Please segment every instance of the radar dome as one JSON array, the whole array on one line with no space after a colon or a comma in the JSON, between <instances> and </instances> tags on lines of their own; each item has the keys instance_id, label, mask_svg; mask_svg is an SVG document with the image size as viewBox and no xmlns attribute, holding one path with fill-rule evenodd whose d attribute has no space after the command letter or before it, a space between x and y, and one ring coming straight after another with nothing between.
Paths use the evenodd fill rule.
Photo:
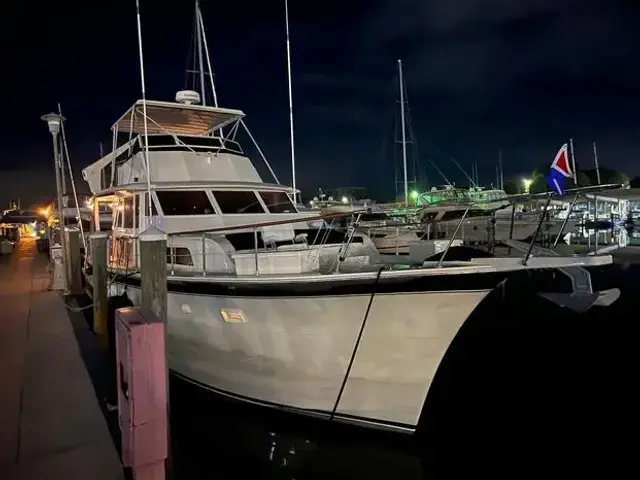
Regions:
<instances>
[{"instance_id":1,"label":"radar dome","mask_svg":"<svg viewBox=\"0 0 640 480\"><path fill-rule=\"evenodd\" d=\"M201 100L200 95L198 92L190 90L177 91L175 99L177 103L188 105L195 104L199 104Z\"/></svg>"}]
</instances>

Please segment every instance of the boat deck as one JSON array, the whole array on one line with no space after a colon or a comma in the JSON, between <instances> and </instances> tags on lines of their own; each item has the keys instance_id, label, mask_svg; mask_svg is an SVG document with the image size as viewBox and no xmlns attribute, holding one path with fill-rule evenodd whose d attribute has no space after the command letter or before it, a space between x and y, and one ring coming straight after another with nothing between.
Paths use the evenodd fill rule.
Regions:
<instances>
[{"instance_id":1,"label":"boat deck","mask_svg":"<svg viewBox=\"0 0 640 480\"><path fill-rule=\"evenodd\" d=\"M36 253L36 242L28 238L17 243L14 253L0 257L0 300L2 307L0 318L0 367L2 371L2 391L0 401L0 479L89 478L95 480L123 478L123 471L85 366L63 301L57 292L49 291L48 259L45 255Z\"/></svg>"}]
</instances>

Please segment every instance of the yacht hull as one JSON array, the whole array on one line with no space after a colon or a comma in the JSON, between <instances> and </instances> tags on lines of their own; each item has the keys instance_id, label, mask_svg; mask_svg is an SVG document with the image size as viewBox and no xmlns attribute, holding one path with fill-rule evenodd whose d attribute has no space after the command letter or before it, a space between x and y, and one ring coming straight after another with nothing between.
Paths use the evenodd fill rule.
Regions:
<instances>
[{"instance_id":1,"label":"yacht hull","mask_svg":"<svg viewBox=\"0 0 640 480\"><path fill-rule=\"evenodd\" d=\"M370 424L386 424L411 428L416 425L439 363L463 323L492 289L396 293L370 294L309 296L258 297L198 295L170 291L168 295L168 348L170 368L180 375L210 388L242 398L271 405L329 415L335 410L335 415ZM127 293L135 306L140 301L140 288L127 285ZM223 312L241 314L242 320L225 321ZM353 363L341 395L341 389L354 351ZM357 349L356 344L365 316L366 320Z\"/></svg>"}]
</instances>

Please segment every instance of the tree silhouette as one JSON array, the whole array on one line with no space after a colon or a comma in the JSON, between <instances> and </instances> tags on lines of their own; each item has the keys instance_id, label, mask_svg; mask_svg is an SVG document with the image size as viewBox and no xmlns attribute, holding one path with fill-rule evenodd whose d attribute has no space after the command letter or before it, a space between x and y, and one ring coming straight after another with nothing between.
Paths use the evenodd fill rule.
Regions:
<instances>
[{"instance_id":1,"label":"tree silhouette","mask_svg":"<svg viewBox=\"0 0 640 480\"><path fill-rule=\"evenodd\" d=\"M622 184L628 187L629 183L629 178L626 174L604 167L600 167L600 184ZM598 185L598 175L596 169L590 169L588 170L584 170L584 172L589 178L592 185Z\"/></svg>"},{"instance_id":2,"label":"tree silhouette","mask_svg":"<svg viewBox=\"0 0 640 480\"><path fill-rule=\"evenodd\" d=\"M514 178L509 178L504 181L504 191L509 195L511 195L521 193L521 187L520 183L521 183L518 179Z\"/></svg>"}]
</instances>

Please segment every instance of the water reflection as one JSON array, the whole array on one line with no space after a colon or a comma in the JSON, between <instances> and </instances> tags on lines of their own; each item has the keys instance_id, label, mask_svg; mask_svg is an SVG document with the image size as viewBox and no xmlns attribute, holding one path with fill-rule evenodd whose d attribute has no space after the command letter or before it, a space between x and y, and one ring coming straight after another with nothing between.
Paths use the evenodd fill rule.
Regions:
<instances>
[{"instance_id":1,"label":"water reflection","mask_svg":"<svg viewBox=\"0 0 640 480\"><path fill-rule=\"evenodd\" d=\"M639 238L640 233L635 228L632 222L628 224L606 224L602 226L598 225L594 229L592 225L578 227L566 233L563 237L566 244L572 246L585 246L587 252L591 252L600 251L604 248L610 249L621 248L631 245L632 239Z\"/></svg>"},{"instance_id":2,"label":"water reflection","mask_svg":"<svg viewBox=\"0 0 640 480\"><path fill-rule=\"evenodd\" d=\"M260 478L296 480L323 478L390 478L394 476L405 479L423 479L421 460L410 452L409 441L395 436L376 435L374 439L365 432L328 425L323 421L301 418L229 400L193 385L177 377L171 377L171 416L174 468L179 478L228 478L251 477L258 473Z\"/></svg>"},{"instance_id":3,"label":"water reflection","mask_svg":"<svg viewBox=\"0 0 640 480\"><path fill-rule=\"evenodd\" d=\"M466 322L442 363L420 423L423 427L418 437L375 433L284 413L226 399L173 376L171 380L171 426L175 478L215 479L258 478L292 480L365 478L374 479L476 478L480 475L518 477L521 471L546 473L562 468L590 474L595 463L625 465L638 457L630 441L616 429L627 425L640 400L633 378L637 377L637 341L640 337L638 317L627 313L634 311L638 291L640 268L617 265L592 268L594 289L621 288L621 299L611 308L596 308L582 316L530 295L516 283L493 295L502 308L487 303ZM628 456L623 449L634 450Z\"/></svg>"}]
</instances>

